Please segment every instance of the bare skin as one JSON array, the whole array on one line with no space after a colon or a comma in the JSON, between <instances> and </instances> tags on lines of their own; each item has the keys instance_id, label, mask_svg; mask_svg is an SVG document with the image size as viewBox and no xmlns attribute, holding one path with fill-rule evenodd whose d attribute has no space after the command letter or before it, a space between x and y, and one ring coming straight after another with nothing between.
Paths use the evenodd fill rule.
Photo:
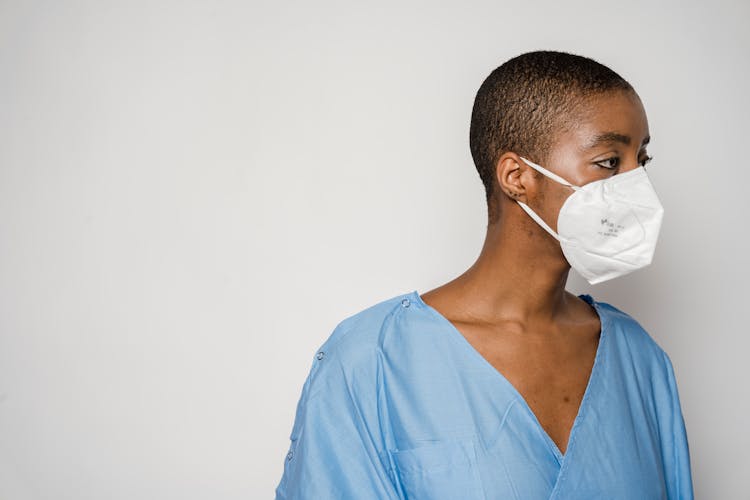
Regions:
<instances>
[{"instance_id":1,"label":"bare skin","mask_svg":"<svg viewBox=\"0 0 750 500\"><path fill-rule=\"evenodd\" d=\"M543 428L562 453L566 452L570 433L590 376L598 346L601 329L599 317L590 305L565 289L570 267L557 241L526 214L514 200L525 202L556 231L559 209L573 190L538 174L513 152L506 152L498 160L496 169L498 221L488 225L484 244L479 256L469 269L451 281L420 295L423 301L449 320L476 350L512 384L526 401ZM578 186L637 168L647 158L646 145L649 139L648 122L640 99L632 92L616 91L588 98L574 127L559 134L544 167ZM587 148L596 135L613 132L629 138L629 144L612 139Z\"/></svg>"}]
</instances>

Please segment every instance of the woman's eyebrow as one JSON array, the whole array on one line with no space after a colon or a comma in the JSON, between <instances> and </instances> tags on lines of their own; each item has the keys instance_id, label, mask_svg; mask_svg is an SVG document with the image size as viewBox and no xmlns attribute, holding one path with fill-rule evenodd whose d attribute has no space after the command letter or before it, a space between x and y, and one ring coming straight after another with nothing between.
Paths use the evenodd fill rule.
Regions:
<instances>
[{"instance_id":1,"label":"woman's eyebrow","mask_svg":"<svg viewBox=\"0 0 750 500\"><path fill-rule=\"evenodd\" d=\"M629 146L632 141L630 136L614 132L604 132L595 136L586 144L582 148L582 150L589 150L605 143L611 143L618 142ZM641 146L647 145L650 141L650 136L646 136L642 142Z\"/></svg>"}]
</instances>

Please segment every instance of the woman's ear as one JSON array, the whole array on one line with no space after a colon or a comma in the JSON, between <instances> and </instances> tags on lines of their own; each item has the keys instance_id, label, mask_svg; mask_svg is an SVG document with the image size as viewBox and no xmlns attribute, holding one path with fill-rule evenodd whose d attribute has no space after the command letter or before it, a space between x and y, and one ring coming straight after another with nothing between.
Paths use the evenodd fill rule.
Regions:
<instances>
[{"instance_id":1,"label":"woman's ear","mask_svg":"<svg viewBox=\"0 0 750 500\"><path fill-rule=\"evenodd\" d=\"M527 198L527 189L534 187L529 185L529 177L521 174L527 169L522 167L523 163L518 154L511 152L506 152L501 155L496 165L495 172L495 178L498 189L504 196L511 200L516 200L526 202Z\"/></svg>"}]
</instances>

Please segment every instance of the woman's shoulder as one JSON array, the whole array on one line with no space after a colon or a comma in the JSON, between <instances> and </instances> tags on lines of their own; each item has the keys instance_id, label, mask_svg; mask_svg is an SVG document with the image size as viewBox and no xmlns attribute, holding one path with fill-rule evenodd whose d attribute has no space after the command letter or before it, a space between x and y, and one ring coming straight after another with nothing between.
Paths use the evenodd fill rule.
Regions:
<instances>
[{"instance_id":1,"label":"woman's shoulder","mask_svg":"<svg viewBox=\"0 0 750 500\"><path fill-rule=\"evenodd\" d=\"M325 384L324 380L332 378L337 379L343 377L352 382L356 380L374 382L384 345L399 327L397 322L399 313L410 306L414 292L406 292L379 300L341 319L315 351L309 377L311 385L321 386Z\"/></svg>"},{"instance_id":2,"label":"woman's shoulder","mask_svg":"<svg viewBox=\"0 0 750 500\"><path fill-rule=\"evenodd\" d=\"M667 353L652 335L634 315L610 303L593 299L606 318L609 340L614 346L619 359L625 360L629 363L633 363L646 371L648 375L654 375L653 370L657 370L667 377L671 376L672 368L671 361Z\"/></svg>"},{"instance_id":3,"label":"woman's shoulder","mask_svg":"<svg viewBox=\"0 0 750 500\"><path fill-rule=\"evenodd\" d=\"M384 338L389 329L389 325L400 310L410 306L412 292L406 292L380 300L360 310L345 317L338 322L320 347L320 350L355 357L382 346Z\"/></svg>"}]
</instances>

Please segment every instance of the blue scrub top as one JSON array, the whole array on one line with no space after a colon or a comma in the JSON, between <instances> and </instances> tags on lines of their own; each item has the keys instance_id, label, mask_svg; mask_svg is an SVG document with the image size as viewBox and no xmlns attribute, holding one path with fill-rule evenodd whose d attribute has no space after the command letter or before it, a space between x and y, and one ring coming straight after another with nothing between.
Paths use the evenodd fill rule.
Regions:
<instances>
[{"instance_id":1,"label":"blue scrub top","mask_svg":"<svg viewBox=\"0 0 750 500\"><path fill-rule=\"evenodd\" d=\"M577 499L693 499L688 442L671 360L634 318L608 303L595 301L588 293L578 296L593 306L601 319L601 333L592 371L563 456L516 389L435 309L424 303L416 290L381 301L341 321L316 352L298 402L283 474L275 491L276 499L333 499L522 500Z\"/></svg>"}]
</instances>

